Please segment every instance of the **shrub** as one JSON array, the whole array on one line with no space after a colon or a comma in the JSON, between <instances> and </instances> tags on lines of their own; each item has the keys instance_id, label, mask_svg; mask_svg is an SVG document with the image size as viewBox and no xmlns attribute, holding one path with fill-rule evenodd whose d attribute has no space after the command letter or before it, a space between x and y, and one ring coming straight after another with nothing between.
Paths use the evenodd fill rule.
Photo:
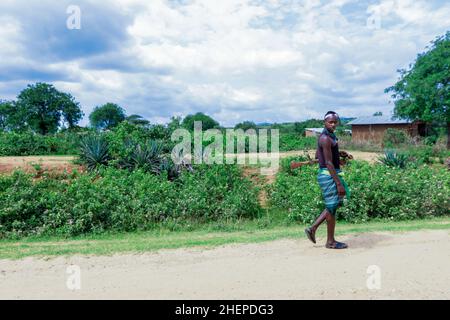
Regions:
<instances>
[{"instance_id":1,"label":"shrub","mask_svg":"<svg viewBox=\"0 0 450 320\"><path fill-rule=\"evenodd\" d=\"M72 155L78 153L79 138L83 133L70 132L70 131L49 135L41 135L29 131L25 132L0 132L0 156L19 156L42 155Z\"/></svg>"},{"instance_id":2,"label":"shrub","mask_svg":"<svg viewBox=\"0 0 450 320\"><path fill-rule=\"evenodd\" d=\"M176 195L175 186L159 176L148 174L140 170L129 172L125 170L119 170L112 168L106 168L100 171L100 177L92 175L83 175L72 181L61 195L60 201L48 211L46 233L50 234L54 233L68 235L74 235L90 233L99 233L112 230L117 231L129 231L149 229L156 223L172 213Z\"/></svg>"},{"instance_id":3,"label":"shrub","mask_svg":"<svg viewBox=\"0 0 450 320\"><path fill-rule=\"evenodd\" d=\"M31 176L18 171L9 176L0 176L0 237L6 233L9 233L18 236L41 233L45 231L45 218L49 211L55 203L57 196L62 190L62 185L58 181L48 180L44 180L36 184L32 182Z\"/></svg>"},{"instance_id":4,"label":"shrub","mask_svg":"<svg viewBox=\"0 0 450 320\"><path fill-rule=\"evenodd\" d=\"M450 155L450 151L445 147L447 146L441 147L443 146L437 144L433 146L422 145L424 146L411 147L407 148L404 152L410 159L418 164L422 164L443 163L446 158Z\"/></svg>"},{"instance_id":5,"label":"shrub","mask_svg":"<svg viewBox=\"0 0 450 320\"><path fill-rule=\"evenodd\" d=\"M296 150L311 149L315 149L317 146L317 138L315 137L303 137L297 134L280 134L280 141L279 143L280 151L289 151Z\"/></svg>"},{"instance_id":6,"label":"shrub","mask_svg":"<svg viewBox=\"0 0 450 320\"><path fill-rule=\"evenodd\" d=\"M434 162L434 158L438 155L433 151L433 147L431 146L422 146L420 147L413 147L409 148L404 151L406 156L412 161L416 162L418 164L430 164Z\"/></svg>"},{"instance_id":7,"label":"shrub","mask_svg":"<svg viewBox=\"0 0 450 320\"><path fill-rule=\"evenodd\" d=\"M248 179L243 178L241 169L235 165L201 165L195 167L194 172L185 172L180 179L183 186L178 195L179 199L176 212L182 216L195 217L201 221L216 220L219 218L231 219L229 218L252 218L257 216L260 210L257 191Z\"/></svg>"},{"instance_id":8,"label":"shrub","mask_svg":"<svg viewBox=\"0 0 450 320\"><path fill-rule=\"evenodd\" d=\"M143 127L139 125L133 124L127 121L122 122L116 127L110 131L104 133L105 137L109 143L110 147L111 156L116 159L122 158L123 159L130 157L134 150L136 145L145 144L150 140L158 142L162 147L162 153L170 153L175 144L170 141L170 134L169 129L161 125L156 125Z\"/></svg>"},{"instance_id":9,"label":"shrub","mask_svg":"<svg viewBox=\"0 0 450 320\"><path fill-rule=\"evenodd\" d=\"M392 128L388 128L385 132L383 138L383 145L388 148L390 148L406 143L409 139L408 135L404 132L404 131Z\"/></svg>"}]
</instances>

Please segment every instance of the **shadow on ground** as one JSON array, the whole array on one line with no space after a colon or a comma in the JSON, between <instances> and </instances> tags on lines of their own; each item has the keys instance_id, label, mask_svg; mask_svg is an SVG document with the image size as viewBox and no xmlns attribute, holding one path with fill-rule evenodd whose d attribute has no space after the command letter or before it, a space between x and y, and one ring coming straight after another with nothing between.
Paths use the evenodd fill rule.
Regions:
<instances>
[{"instance_id":1,"label":"shadow on ground","mask_svg":"<svg viewBox=\"0 0 450 320\"><path fill-rule=\"evenodd\" d=\"M365 233L361 234L355 234L348 237L345 241L349 246L349 248L363 248L365 249L372 248L378 244L383 241L389 240L393 238L393 236L385 234L371 233Z\"/></svg>"}]
</instances>

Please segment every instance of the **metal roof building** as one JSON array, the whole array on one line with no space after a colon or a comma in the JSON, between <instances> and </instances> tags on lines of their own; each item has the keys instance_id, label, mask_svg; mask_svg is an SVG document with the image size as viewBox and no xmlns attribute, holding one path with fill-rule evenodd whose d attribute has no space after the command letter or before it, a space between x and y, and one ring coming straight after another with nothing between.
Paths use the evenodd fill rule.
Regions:
<instances>
[{"instance_id":1,"label":"metal roof building","mask_svg":"<svg viewBox=\"0 0 450 320\"><path fill-rule=\"evenodd\" d=\"M319 127L321 128L305 128L305 133L303 134L307 137L316 136L320 136L324 129L324 127ZM352 134L352 131L347 129L346 129L343 131L350 135Z\"/></svg>"},{"instance_id":2,"label":"metal roof building","mask_svg":"<svg viewBox=\"0 0 450 320\"><path fill-rule=\"evenodd\" d=\"M393 119L392 116L388 115L383 115L381 116L368 116L360 117L349 122L348 124L351 125L366 125L385 124L410 124L414 122L406 119Z\"/></svg>"},{"instance_id":3,"label":"metal roof building","mask_svg":"<svg viewBox=\"0 0 450 320\"><path fill-rule=\"evenodd\" d=\"M382 142L386 129L391 128L401 130L411 136L423 135L425 127L424 123L417 121L413 121L406 119L393 119L393 117L389 115L382 115L380 116L370 116L360 117L347 123L352 126L352 140L356 142L369 142L378 143Z\"/></svg>"}]
</instances>

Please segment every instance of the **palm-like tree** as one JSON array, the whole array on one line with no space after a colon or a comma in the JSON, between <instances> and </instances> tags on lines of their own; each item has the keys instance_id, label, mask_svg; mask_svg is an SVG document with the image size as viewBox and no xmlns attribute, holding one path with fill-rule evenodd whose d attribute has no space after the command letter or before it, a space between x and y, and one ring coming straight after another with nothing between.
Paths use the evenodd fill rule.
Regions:
<instances>
[{"instance_id":1,"label":"palm-like tree","mask_svg":"<svg viewBox=\"0 0 450 320\"><path fill-rule=\"evenodd\" d=\"M132 114L132 115L126 117L126 121L127 121L135 125L144 126L148 126L150 123L151 122L145 119L141 116L136 114Z\"/></svg>"}]
</instances>

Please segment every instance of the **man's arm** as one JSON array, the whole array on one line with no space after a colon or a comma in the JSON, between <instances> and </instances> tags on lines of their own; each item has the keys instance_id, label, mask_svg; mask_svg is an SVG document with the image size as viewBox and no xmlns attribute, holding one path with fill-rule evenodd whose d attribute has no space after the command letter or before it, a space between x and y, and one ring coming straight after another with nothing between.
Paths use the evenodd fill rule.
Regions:
<instances>
[{"instance_id":1,"label":"man's arm","mask_svg":"<svg viewBox=\"0 0 450 320\"><path fill-rule=\"evenodd\" d=\"M353 156L347 152L345 151L341 151L339 152L340 156L340 157L344 158L353 159Z\"/></svg>"},{"instance_id":2,"label":"man's arm","mask_svg":"<svg viewBox=\"0 0 450 320\"><path fill-rule=\"evenodd\" d=\"M332 161L331 140L327 137L326 136L322 136L319 141L319 142L322 147L326 165L333 179L336 184L339 196L343 197L344 195L345 197L345 189L342 184L338 176L337 175L334 165Z\"/></svg>"}]
</instances>

